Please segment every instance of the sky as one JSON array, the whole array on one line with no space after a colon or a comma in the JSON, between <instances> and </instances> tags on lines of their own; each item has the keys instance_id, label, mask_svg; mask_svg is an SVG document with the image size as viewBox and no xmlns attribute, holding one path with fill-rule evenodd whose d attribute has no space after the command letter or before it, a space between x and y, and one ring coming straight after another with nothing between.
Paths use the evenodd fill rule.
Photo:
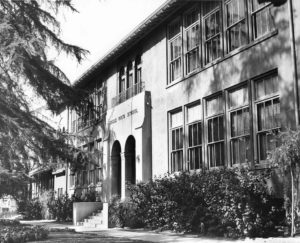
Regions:
<instances>
[{"instance_id":1,"label":"sky","mask_svg":"<svg viewBox=\"0 0 300 243\"><path fill-rule=\"evenodd\" d=\"M154 11L166 1L164 0L73 0L73 4L80 13L72 13L69 11L65 11L60 14L58 18L61 24L61 37L65 42L77 45L89 51L90 53L84 61L80 64L77 63L74 58L68 58L61 54L54 58L57 64L66 74L72 83L83 74L86 70L100 59L117 44Z\"/></svg>"}]
</instances>

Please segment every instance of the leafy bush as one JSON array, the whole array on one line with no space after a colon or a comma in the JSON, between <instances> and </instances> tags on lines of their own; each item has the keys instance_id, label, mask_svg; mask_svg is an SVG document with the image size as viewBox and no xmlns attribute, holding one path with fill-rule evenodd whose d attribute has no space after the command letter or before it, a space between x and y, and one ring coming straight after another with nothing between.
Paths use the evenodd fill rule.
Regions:
<instances>
[{"instance_id":1,"label":"leafy bush","mask_svg":"<svg viewBox=\"0 0 300 243\"><path fill-rule=\"evenodd\" d=\"M17 243L30 241L47 239L48 234L48 230L40 226L33 226L35 227L29 226L23 226L14 222L5 225L1 225L0 230L0 243Z\"/></svg>"},{"instance_id":2,"label":"leafy bush","mask_svg":"<svg viewBox=\"0 0 300 243\"><path fill-rule=\"evenodd\" d=\"M285 213L283 207L283 199L277 199L270 194L267 188L265 181L266 175L259 172L242 169L225 169L221 170L204 171L200 173L194 174L183 173L169 177L166 176L146 183L141 183L135 186L130 186L131 196L129 201L124 203L130 205L130 214L139 219L147 226L156 229L167 229L182 232L193 232L204 233L216 236L222 236L234 238L247 236L252 237L260 237L275 236L277 233L274 227L284 223L284 219ZM120 226L125 226L128 207L124 207L121 203L115 203L110 212L117 216L120 221Z\"/></svg>"},{"instance_id":3,"label":"leafy bush","mask_svg":"<svg viewBox=\"0 0 300 243\"><path fill-rule=\"evenodd\" d=\"M126 227L137 228L143 226L143 223L136 217L135 213L136 209L135 206L131 201L127 199L122 201L119 196L116 195L111 198L109 205L109 227Z\"/></svg>"},{"instance_id":4,"label":"leafy bush","mask_svg":"<svg viewBox=\"0 0 300 243\"><path fill-rule=\"evenodd\" d=\"M18 212L22 214L24 219L29 220L37 220L42 219L42 206L38 198L34 198L36 199L27 200L23 200L18 202Z\"/></svg>"},{"instance_id":5,"label":"leafy bush","mask_svg":"<svg viewBox=\"0 0 300 243\"><path fill-rule=\"evenodd\" d=\"M68 197L68 193L57 198L54 197L54 194L50 199L47 204L49 211L52 216L59 221L68 221L72 220L73 216L73 203L72 199Z\"/></svg>"}]
</instances>

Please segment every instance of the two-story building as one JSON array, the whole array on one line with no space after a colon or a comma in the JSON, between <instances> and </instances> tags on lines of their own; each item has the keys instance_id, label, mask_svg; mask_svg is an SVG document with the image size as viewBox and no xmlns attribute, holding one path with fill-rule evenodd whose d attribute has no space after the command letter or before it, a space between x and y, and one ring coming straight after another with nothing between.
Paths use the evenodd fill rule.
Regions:
<instances>
[{"instance_id":1,"label":"two-story building","mask_svg":"<svg viewBox=\"0 0 300 243\"><path fill-rule=\"evenodd\" d=\"M265 168L267 161L267 155L276 145L273 139L275 134L285 128L294 128L299 125L299 109L300 19L300 2L293 0L266 2L255 0L238 0L190 1L168 0L115 47L89 69L73 85L89 93L80 111L69 111L69 131L80 136L72 141L79 147L96 155L95 160L76 173L68 173L68 190L71 195L75 189L84 190L90 185L95 186L102 196L102 200L106 201L115 193L124 198L126 194L126 183L135 183L148 180L157 176L180 171L196 171L220 167L232 167L246 164L256 168Z\"/></svg>"}]
</instances>

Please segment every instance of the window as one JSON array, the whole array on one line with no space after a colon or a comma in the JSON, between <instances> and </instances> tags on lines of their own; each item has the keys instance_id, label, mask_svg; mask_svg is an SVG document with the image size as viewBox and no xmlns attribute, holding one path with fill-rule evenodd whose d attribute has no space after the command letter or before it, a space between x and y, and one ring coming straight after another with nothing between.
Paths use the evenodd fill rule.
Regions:
<instances>
[{"instance_id":1,"label":"window","mask_svg":"<svg viewBox=\"0 0 300 243\"><path fill-rule=\"evenodd\" d=\"M203 161L202 158L202 133L201 112L201 108L200 104L198 104L187 108L187 120L188 142L187 151L188 161L188 165L187 169L189 170L193 170L202 168Z\"/></svg>"},{"instance_id":2,"label":"window","mask_svg":"<svg viewBox=\"0 0 300 243\"><path fill-rule=\"evenodd\" d=\"M135 66L136 75L135 80L135 84L138 84L142 82L142 72L141 57L139 54L136 58L135 63L136 68Z\"/></svg>"},{"instance_id":3,"label":"window","mask_svg":"<svg viewBox=\"0 0 300 243\"><path fill-rule=\"evenodd\" d=\"M228 104L230 123L230 145L231 163L232 165L236 164L245 163L252 161L251 155L250 134L250 118L249 101L248 88L246 85L242 87L229 92L228 99Z\"/></svg>"},{"instance_id":4,"label":"window","mask_svg":"<svg viewBox=\"0 0 300 243\"><path fill-rule=\"evenodd\" d=\"M274 22L272 18L271 11L271 4L265 3L260 4L259 5L258 0L251 0L251 17L254 39L258 38L274 30Z\"/></svg>"},{"instance_id":5,"label":"window","mask_svg":"<svg viewBox=\"0 0 300 243\"><path fill-rule=\"evenodd\" d=\"M177 111L179 112L173 113L170 115L171 119L170 120L170 130L171 150L171 173L175 172L176 171L182 171L183 169L183 116L182 111Z\"/></svg>"},{"instance_id":6,"label":"window","mask_svg":"<svg viewBox=\"0 0 300 243\"><path fill-rule=\"evenodd\" d=\"M126 82L125 71L124 67L123 66L120 70L119 75L119 93L123 93L121 92L125 91L126 84L124 83Z\"/></svg>"},{"instance_id":7,"label":"window","mask_svg":"<svg viewBox=\"0 0 300 243\"><path fill-rule=\"evenodd\" d=\"M256 81L255 84L255 102L257 117L257 133L258 153L258 157L260 162L266 160L268 151L272 150L276 147L276 143L274 140L274 135L279 131L280 127L280 103L278 91L278 75L272 75Z\"/></svg>"},{"instance_id":8,"label":"window","mask_svg":"<svg viewBox=\"0 0 300 243\"><path fill-rule=\"evenodd\" d=\"M57 197L59 198L63 196L63 188L58 188L57 191Z\"/></svg>"},{"instance_id":9,"label":"window","mask_svg":"<svg viewBox=\"0 0 300 243\"><path fill-rule=\"evenodd\" d=\"M204 27L204 43L205 55L204 60L205 58L205 64L206 64L220 57L222 53L221 52L221 19L220 2L211 2L206 4L204 8L204 21L203 19Z\"/></svg>"},{"instance_id":10,"label":"window","mask_svg":"<svg viewBox=\"0 0 300 243\"><path fill-rule=\"evenodd\" d=\"M226 15L227 19L226 20L226 27L227 25L226 33L228 52L229 52L247 43L247 33L246 12L246 5L245 0L230 0L225 3Z\"/></svg>"},{"instance_id":11,"label":"window","mask_svg":"<svg viewBox=\"0 0 300 243\"><path fill-rule=\"evenodd\" d=\"M129 62L127 66L127 82L126 89L128 89L132 87L133 85L133 69L132 62Z\"/></svg>"},{"instance_id":12,"label":"window","mask_svg":"<svg viewBox=\"0 0 300 243\"><path fill-rule=\"evenodd\" d=\"M169 48L169 74L170 82L171 82L181 77L182 73L182 45L181 24L180 19L178 19L169 26L168 30Z\"/></svg>"},{"instance_id":13,"label":"window","mask_svg":"<svg viewBox=\"0 0 300 243\"><path fill-rule=\"evenodd\" d=\"M208 144L207 142L208 162L210 167L216 167L225 165L224 142L224 120L223 99L222 94L218 96L211 99L207 100L206 106L207 128L207 138Z\"/></svg>"},{"instance_id":14,"label":"window","mask_svg":"<svg viewBox=\"0 0 300 243\"><path fill-rule=\"evenodd\" d=\"M101 181L102 181L103 177L102 173L103 157L103 144L101 140L97 140L96 142L96 146L97 152L96 150L97 156L97 162L98 162L96 167L95 176L95 182L97 183Z\"/></svg>"},{"instance_id":15,"label":"window","mask_svg":"<svg viewBox=\"0 0 300 243\"><path fill-rule=\"evenodd\" d=\"M200 42L200 26L199 15L199 11L198 9L194 9L187 14L185 16L185 51L186 69L186 73L190 73L196 69L200 66L200 54L199 50Z\"/></svg>"}]
</instances>

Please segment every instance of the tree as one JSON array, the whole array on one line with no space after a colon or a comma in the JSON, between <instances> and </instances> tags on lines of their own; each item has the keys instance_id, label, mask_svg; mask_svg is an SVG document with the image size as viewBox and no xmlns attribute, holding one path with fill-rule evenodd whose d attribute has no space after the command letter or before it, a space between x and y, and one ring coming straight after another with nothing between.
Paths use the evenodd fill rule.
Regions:
<instances>
[{"instance_id":1,"label":"tree","mask_svg":"<svg viewBox=\"0 0 300 243\"><path fill-rule=\"evenodd\" d=\"M50 47L58 52L63 52L76 58L79 63L88 52L84 49L64 42L59 36L60 26L55 16L62 9L67 9L76 12L70 0L0 0L0 6L0 188L5 185L1 182L16 184L20 178L25 179L33 163L42 164L50 161L54 163L59 159L73 161L73 151L67 143L64 136L30 113L30 103L26 97L26 86L32 88L47 104L53 112L57 112L65 106L73 106L77 104L74 97L79 98L84 94L72 88L68 79L61 69L49 58ZM0 189L0 195L4 192ZM6 190L6 194L10 192Z\"/></svg>"},{"instance_id":2,"label":"tree","mask_svg":"<svg viewBox=\"0 0 300 243\"><path fill-rule=\"evenodd\" d=\"M295 228L296 214L299 209L299 201L298 194L300 187L299 183L300 169L300 130L295 131L291 131L286 132L282 132L278 137L280 144L270 155L270 161L273 163L274 167L279 169L284 180L284 191L286 202L286 210L291 215L289 215L291 222L291 236L294 236L295 232Z\"/></svg>"}]
</instances>

